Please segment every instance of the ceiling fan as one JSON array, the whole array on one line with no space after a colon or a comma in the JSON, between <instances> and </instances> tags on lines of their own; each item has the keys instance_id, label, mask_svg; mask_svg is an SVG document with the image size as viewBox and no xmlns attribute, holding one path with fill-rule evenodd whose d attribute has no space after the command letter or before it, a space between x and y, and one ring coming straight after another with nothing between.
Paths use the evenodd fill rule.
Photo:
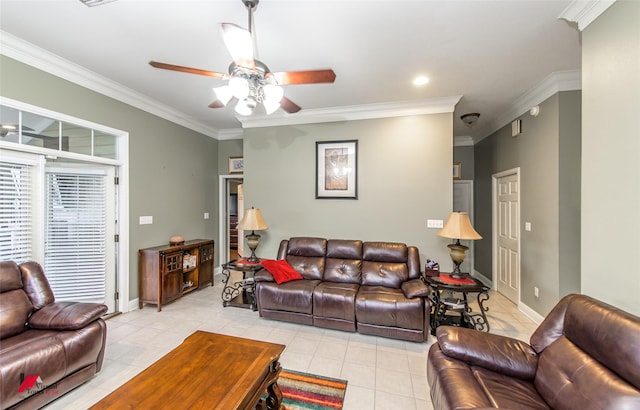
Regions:
<instances>
[{"instance_id":1,"label":"ceiling fan","mask_svg":"<svg viewBox=\"0 0 640 410\"><path fill-rule=\"evenodd\" d=\"M284 96L284 91L281 86L287 85L323 83L334 83L336 75L332 69L279 72L271 72L267 66L256 58L255 40L253 30L253 13L258 4L259 0L241 0L248 11L248 30L232 23L221 23L225 45L233 60L228 69L228 74L200 69L152 61L148 62L153 67L227 80L229 84L214 88L217 100L209 104L209 108L218 108L226 106L232 99L238 100L234 110L241 115L251 115L258 103L262 103L268 115L280 108L289 113L296 113L302 108Z\"/></svg>"}]
</instances>

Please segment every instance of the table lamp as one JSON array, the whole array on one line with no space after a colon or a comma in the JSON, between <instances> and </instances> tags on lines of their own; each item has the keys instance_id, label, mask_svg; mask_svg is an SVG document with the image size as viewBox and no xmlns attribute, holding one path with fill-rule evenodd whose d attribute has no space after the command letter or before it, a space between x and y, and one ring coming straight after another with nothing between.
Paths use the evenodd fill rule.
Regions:
<instances>
[{"instance_id":1,"label":"table lamp","mask_svg":"<svg viewBox=\"0 0 640 410\"><path fill-rule=\"evenodd\" d=\"M246 235L247 243L251 250L251 254L247 261L256 263L261 260L255 255L255 251L258 246L260 239L260 235L255 233L256 230L266 230L268 227L263 218L260 209L252 207L249 209L245 210L243 217L237 225L237 229L246 230L251 230L251 233Z\"/></svg>"},{"instance_id":2,"label":"table lamp","mask_svg":"<svg viewBox=\"0 0 640 410\"><path fill-rule=\"evenodd\" d=\"M456 242L448 245L450 249L450 256L455 266L451 276L454 278L462 278L469 275L460 272L460 266L464 260L466 255L467 246L461 244L459 240L477 240L483 238L473 229L467 212L451 212L443 228L437 234L438 236L457 240Z\"/></svg>"}]
</instances>

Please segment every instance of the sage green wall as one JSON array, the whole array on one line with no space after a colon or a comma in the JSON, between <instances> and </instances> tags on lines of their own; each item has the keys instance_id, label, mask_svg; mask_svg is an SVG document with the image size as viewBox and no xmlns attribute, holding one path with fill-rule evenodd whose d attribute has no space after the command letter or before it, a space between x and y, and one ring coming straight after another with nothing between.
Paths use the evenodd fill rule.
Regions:
<instances>
[{"instance_id":1,"label":"sage green wall","mask_svg":"<svg viewBox=\"0 0 640 410\"><path fill-rule=\"evenodd\" d=\"M474 170L475 166L474 155L474 146L454 146L453 153L453 162L460 162L462 172L461 179L466 180L474 180Z\"/></svg>"},{"instance_id":2,"label":"sage green wall","mask_svg":"<svg viewBox=\"0 0 640 410\"><path fill-rule=\"evenodd\" d=\"M313 236L342 239L360 239L370 241L396 241L418 246L423 264L426 257L438 260L445 269L451 266L446 239L436 237L436 229L426 229L427 219L445 219L452 208L452 113L278 127L246 129L244 134L245 186L245 207L253 206L261 208L269 229L261 232L262 240L257 252L260 257L275 258L280 240L295 236ZM358 200L315 199L315 141L358 139Z\"/></svg>"},{"instance_id":3,"label":"sage green wall","mask_svg":"<svg viewBox=\"0 0 640 410\"><path fill-rule=\"evenodd\" d=\"M640 108L640 1L617 1L582 32L583 105L582 220L582 292L640 316L640 268L636 260L640 252L640 150L640 123L637 118Z\"/></svg>"},{"instance_id":4,"label":"sage green wall","mask_svg":"<svg viewBox=\"0 0 640 410\"><path fill-rule=\"evenodd\" d=\"M555 305L564 291L580 289L579 247L559 243L568 241L579 242L579 195L574 190L564 191L566 183L580 185L580 140L580 91L558 93L540 104L540 114L536 118L528 114L521 115L523 133L516 137L512 137L510 124L475 145L475 217L476 229L483 236L483 240L475 242L475 259L476 270L491 280L492 273L492 174L520 167L521 301L543 316ZM540 288L540 298L533 297L533 286ZM524 230L524 222L532 223L532 230L528 232ZM561 214L574 222L560 222ZM578 214L571 214L577 208Z\"/></svg>"},{"instance_id":5,"label":"sage green wall","mask_svg":"<svg viewBox=\"0 0 640 410\"><path fill-rule=\"evenodd\" d=\"M217 193L218 189L218 142L214 139L190 130L128 105L4 56L0 56L0 92L2 96L121 130L129 132L130 175L129 212L130 219L129 280L129 301L138 298L137 249L167 243L172 235L180 234L188 238L215 238L218 231L217 217L218 213ZM139 216L153 215L153 225L138 225ZM212 218L204 221L203 212L209 212Z\"/></svg>"},{"instance_id":6,"label":"sage green wall","mask_svg":"<svg viewBox=\"0 0 640 410\"><path fill-rule=\"evenodd\" d=\"M222 140L218 142L218 174L223 175L229 174L228 161L229 157L242 157L243 153L243 139L234 139L232 140Z\"/></svg>"}]
</instances>

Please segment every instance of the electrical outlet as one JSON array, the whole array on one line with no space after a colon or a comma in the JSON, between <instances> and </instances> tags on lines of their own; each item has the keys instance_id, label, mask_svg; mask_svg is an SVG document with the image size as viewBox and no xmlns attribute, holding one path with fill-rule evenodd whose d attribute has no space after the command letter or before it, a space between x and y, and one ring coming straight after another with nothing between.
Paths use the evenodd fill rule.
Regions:
<instances>
[{"instance_id":1,"label":"electrical outlet","mask_svg":"<svg viewBox=\"0 0 640 410\"><path fill-rule=\"evenodd\" d=\"M539 298L539 289L538 287L534 287L534 296L537 298Z\"/></svg>"}]
</instances>

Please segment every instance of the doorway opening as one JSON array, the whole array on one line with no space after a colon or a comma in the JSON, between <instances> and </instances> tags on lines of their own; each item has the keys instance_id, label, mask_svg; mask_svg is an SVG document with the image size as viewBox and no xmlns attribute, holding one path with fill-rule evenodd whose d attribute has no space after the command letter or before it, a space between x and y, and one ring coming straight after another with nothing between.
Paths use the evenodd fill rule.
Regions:
<instances>
[{"instance_id":1,"label":"doorway opening","mask_svg":"<svg viewBox=\"0 0 640 410\"><path fill-rule=\"evenodd\" d=\"M243 175L221 175L219 183L219 228L220 260L221 264L242 257L243 253L243 232L236 229L237 223L241 220L244 208L243 201Z\"/></svg>"}]
</instances>

